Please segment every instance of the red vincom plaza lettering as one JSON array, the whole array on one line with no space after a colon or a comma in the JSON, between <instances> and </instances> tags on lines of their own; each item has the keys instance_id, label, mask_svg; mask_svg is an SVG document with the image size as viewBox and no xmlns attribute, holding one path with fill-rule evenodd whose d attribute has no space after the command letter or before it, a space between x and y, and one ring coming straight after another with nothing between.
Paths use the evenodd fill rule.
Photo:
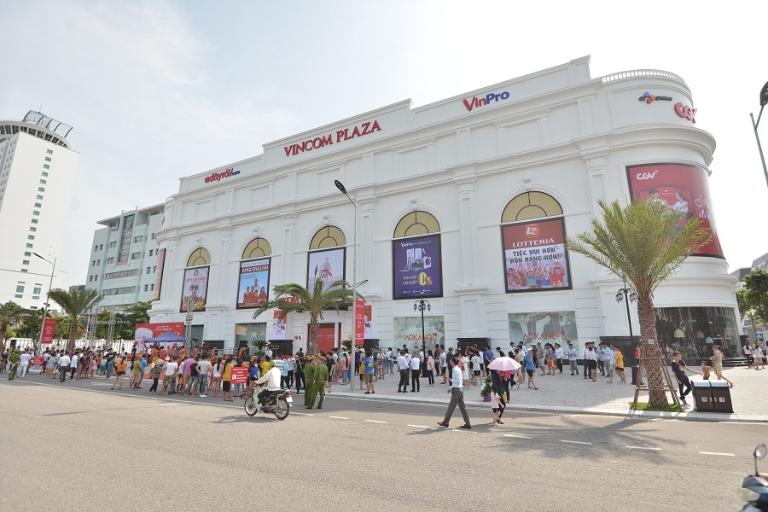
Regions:
<instances>
[{"instance_id":1,"label":"red vincom plaza lettering","mask_svg":"<svg viewBox=\"0 0 768 512\"><path fill-rule=\"evenodd\" d=\"M233 168L229 168L219 172L215 171L211 174L205 178L204 182L207 183L217 182L225 178L235 176L240 174L240 171Z\"/></svg>"},{"instance_id":2,"label":"red vincom plaza lettering","mask_svg":"<svg viewBox=\"0 0 768 512\"><path fill-rule=\"evenodd\" d=\"M475 97L463 99L463 103L468 112L476 108L488 105L493 102L503 101L509 99L510 93L506 91L499 93L489 93L484 97Z\"/></svg>"},{"instance_id":3,"label":"red vincom plaza lettering","mask_svg":"<svg viewBox=\"0 0 768 512\"><path fill-rule=\"evenodd\" d=\"M292 144L284 147L286 156L294 156L299 154L350 140L362 136L374 133L382 130L377 120L372 121L374 122L367 121L354 126L351 128L338 129L334 134L333 132L297 143Z\"/></svg>"}]
</instances>

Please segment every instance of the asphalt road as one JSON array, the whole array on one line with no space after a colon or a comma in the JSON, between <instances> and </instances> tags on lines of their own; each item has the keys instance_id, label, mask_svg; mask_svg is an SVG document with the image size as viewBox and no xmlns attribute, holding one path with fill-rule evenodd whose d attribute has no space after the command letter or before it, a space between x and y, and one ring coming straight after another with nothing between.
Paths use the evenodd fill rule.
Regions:
<instances>
[{"instance_id":1,"label":"asphalt road","mask_svg":"<svg viewBox=\"0 0 768 512\"><path fill-rule=\"evenodd\" d=\"M60 383L33 376L25 381L0 381L0 459L5 470L0 489L0 510L27 510L44 506L61 511L117 510L124 511L270 510L431 511L471 511L489 509L537 511L586 510L740 510L736 492L744 475L752 469L751 452L757 442L768 442L768 427L764 424L694 422L587 415L510 412L503 427L492 428L487 408L470 408L472 431L444 430L435 424L445 411L442 405L327 396L324 410L305 411L300 404L284 422L261 415L246 417L240 400L232 404L195 398L148 396L146 392L111 391L103 379ZM460 416L454 416L451 427L462 424Z\"/></svg>"}]
</instances>

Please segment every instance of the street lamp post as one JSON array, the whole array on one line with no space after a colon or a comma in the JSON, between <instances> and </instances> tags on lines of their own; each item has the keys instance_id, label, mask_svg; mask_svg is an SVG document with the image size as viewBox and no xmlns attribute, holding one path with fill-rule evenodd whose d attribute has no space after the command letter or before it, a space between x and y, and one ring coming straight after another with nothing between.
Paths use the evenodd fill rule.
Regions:
<instances>
[{"instance_id":1,"label":"street lamp post","mask_svg":"<svg viewBox=\"0 0 768 512\"><path fill-rule=\"evenodd\" d=\"M44 303L44 307L41 327L38 342L38 350L42 350L42 341L46 317L48 312L49 304L49 299L46 295L46 300ZM39 258L52 265L51 273L49 283L48 292L50 292L51 288L57 260L54 258L53 262L47 259L35 252L32 253Z\"/></svg>"},{"instance_id":2,"label":"street lamp post","mask_svg":"<svg viewBox=\"0 0 768 512\"><path fill-rule=\"evenodd\" d=\"M754 133L756 138L757 145L767 185L768 185L768 169L766 166L766 162L762 148L758 132L758 128L764 108L768 103L768 83L767 81L761 90L760 95L760 106L761 106L756 122L752 112L750 115Z\"/></svg>"},{"instance_id":3,"label":"street lamp post","mask_svg":"<svg viewBox=\"0 0 768 512\"><path fill-rule=\"evenodd\" d=\"M356 338L357 306L356 277L356 273L357 259L356 255L357 245L357 204L356 200L350 197L345 186L338 180L334 180L334 184L339 191L346 196L353 206L354 216L353 245L353 270L352 274L353 292L353 318L352 322L353 328L351 350L349 356L351 364L354 364L353 350L356 348ZM353 377L354 373L350 368L350 391L354 393L355 386Z\"/></svg>"},{"instance_id":4,"label":"street lamp post","mask_svg":"<svg viewBox=\"0 0 768 512\"><path fill-rule=\"evenodd\" d=\"M617 302L624 302L626 307L626 312L629 329L630 337L630 341L633 342L633 332L629 304L630 300L632 302L636 301L637 297L636 292L631 288L627 287L626 278L623 281L623 287L618 290L615 297Z\"/></svg>"},{"instance_id":5,"label":"street lamp post","mask_svg":"<svg viewBox=\"0 0 768 512\"><path fill-rule=\"evenodd\" d=\"M188 357L191 352L192 334L191 330L193 317L192 310L194 302L191 297L187 301L187 313L185 319L185 348L187 352Z\"/></svg>"},{"instance_id":6,"label":"street lamp post","mask_svg":"<svg viewBox=\"0 0 768 512\"><path fill-rule=\"evenodd\" d=\"M431 311L431 306L428 301L421 297L414 305L414 311L419 311L421 316L422 340L422 350L423 354L422 358L426 358L427 350L426 352L425 335L425 330L424 311Z\"/></svg>"}]
</instances>

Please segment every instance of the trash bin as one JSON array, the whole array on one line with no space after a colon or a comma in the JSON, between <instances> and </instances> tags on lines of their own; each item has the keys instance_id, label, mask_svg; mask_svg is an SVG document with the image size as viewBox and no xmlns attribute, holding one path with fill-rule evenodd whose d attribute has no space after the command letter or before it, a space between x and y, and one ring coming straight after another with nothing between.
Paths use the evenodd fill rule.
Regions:
<instances>
[{"instance_id":1,"label":"trash bin","mask_svg":"<svg viewBox=\"0 0 768 512\"><path fill-rule=\"evenodd\" d=\"M710 381L712 398L712 407L714 412L727 413L733 413L732 401L730 393L730 385L725 381Z\"/></svg>"},{"instance_id":2,"label":"trash bin","mask_svg":"<svg viewBox=\"0 0 768 512\"><path fill-rule=\"evenodd\" d=\"M712 396L710 380L692 380L692 391L695 403L695 410L698 412L715 412Z\"/></svg>"}]
</instances>

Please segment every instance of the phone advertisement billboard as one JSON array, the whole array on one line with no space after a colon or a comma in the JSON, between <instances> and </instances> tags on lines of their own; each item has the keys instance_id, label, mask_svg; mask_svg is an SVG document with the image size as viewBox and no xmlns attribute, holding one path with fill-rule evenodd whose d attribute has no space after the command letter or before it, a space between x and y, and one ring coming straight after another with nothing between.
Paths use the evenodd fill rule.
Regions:
<instances>
[{"instance_id":1,"label":"phone advertisement billboard","mask_svg":"<svg viewBox=\"0 0 768 512\"><path fill-rule=\"evenodd\" d=\"M342 247L315 251L308 253L307 288L313 291L315 281L319 278L323 284L323 290L329 289L334 282L345 280L345 259L346 249Z\"/></svg>"},{"instance_id":2,"label":"phone advertisement billboard","mask_svg":"<svg viewBox=\"0 0 768 512\"><path fill-rule=\"evenodd\" d=\"M240 262L238 291L236 309L250 309L258 307L267 302L269 294L269 290L271 258L265 258L261 259L247 260Z\"/></svg>"},{"instance_id":3,"label":"phone advertisement billboard","mask_svg":"<svg viewBox=\"0 0 768 512\"><path fill-rule=\"evenodd\" d=\"M501 226L506 293L566 289L571 288L570 272L565 237L564 219L556 218Z\"/></svg>"},{"instance_id":4,"label":"phone advertisement billboard","mask_svg":"<svg viewBox=\"0 0 768 512\"><path fill-rule=\"evenodd\" d=\"M189 268L184 271L183 289L180 308L180 312L187 312L188 302L192 301L192 312L205 311L208 284L209 266L203 267Z\"/></svg>"},{"instance_id":5,"label":"phone advertisement billboard","mask_svg":"<svg viewBox=\"0 0 768 512\"><path fill-rule=\"evenodd\" d=\"M712 206L708 188L708 172L701 167L685 164L663 163L627 167L627 172L630 192L632 200L652 200L657 201L680 213L686 219L697 217L703 227L709 230L711 234L710 241L698 249L694 255L724 258L723 253L716 233Z\"/></svg>"},{"instance_id":6,"label":"phone advertisement billboard","mask_svg":"<svg viewBox=\"0 0 768 512\"><path fill-rule=\"evenodd\" d=\"M439 234L393 240L393 299L400 299L443 297L441 254L441 239Z\"/></svg>"}]
</instances>

